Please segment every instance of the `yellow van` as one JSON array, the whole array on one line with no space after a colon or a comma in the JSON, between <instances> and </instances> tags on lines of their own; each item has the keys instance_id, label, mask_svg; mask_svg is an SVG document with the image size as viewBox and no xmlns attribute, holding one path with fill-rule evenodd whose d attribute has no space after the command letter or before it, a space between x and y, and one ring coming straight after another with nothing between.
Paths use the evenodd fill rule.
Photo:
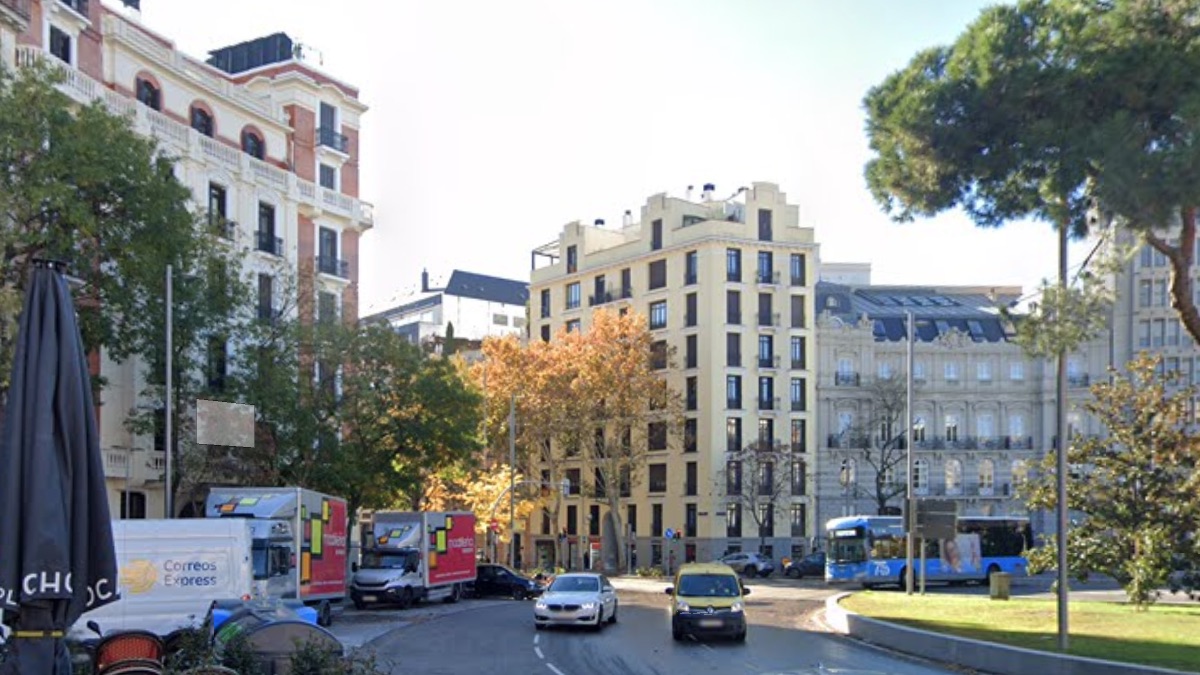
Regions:
<instances>
[{"instance_id":1,"label":"yellow van","mask_svg":"<svg viewBox=\"0 0 1200 675\"><path fill-rule=\"evenodd\" d=\"M718 563L689 563L681 566L674 578L674 585L666 588L666 594L671 596L671 623L672 635L675 640L682 640L685 635L730 637L739 642L745 641L747 631L744 597L751 592L742 586L740 579L730 566Z\"/></svg>"}]
</instances>

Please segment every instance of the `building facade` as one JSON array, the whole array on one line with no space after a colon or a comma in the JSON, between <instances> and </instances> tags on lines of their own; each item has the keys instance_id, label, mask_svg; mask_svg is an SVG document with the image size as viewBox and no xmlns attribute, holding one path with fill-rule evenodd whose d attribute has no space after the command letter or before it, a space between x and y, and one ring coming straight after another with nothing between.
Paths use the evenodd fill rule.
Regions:
<instances>
[{"instance_id":1,"label":"building facade","mask_svg":"<svg viewBox=\"0 0 1200 675\"><path fill-rule=\"evenodd\" d=\"M712 559L727 551L765 549L776 557L807 550L816 526L812 474L804 470L815 444L813 364L808 361L812 345L816 246L811 229L799 227L798 209L775 184L759 182L725 199L716 198L714 186L706 185L699 201L656 194L647 200L636 223L628 210L622 227L569 223L554 242L534 250L530 289L530 339L550 340L559 329L587 330L594 310L605 308L644 313L655 341L670 347L678 357L663 373L674 391L684 398L684 440L649 446L645 479L633 487L619 517L633 528L637 566L658 565ZM785 444L794 454L798 474L786 496L760 506L769 516L760 530L729 493L726 477L728 454L756 441ZM524 542L524 560L548 561L560 534L565 536L571 560L583 564L600 548L600 525L607 507L587 497L592 491L584 470L567 468L574 482L558 523L536 522ZM668 530L679 538L663 539Z\"/></svg>"},{"instance_id":2,"label":"building facade","mask_svg":"<svg viewBox=\"0 0 1200 675\"><path fill-rule=\"evenodd\" d=\"M511 335L525 336L529 287L527 282L507 279L458 270L454 270L443 287L431 286L428 272L423 272L420 292L398 305L362 318L363 322L386 322L413 344L424 345L447 336L452 326L455 339L475 344L488 337Z\"/></svg>"},{"instance_id":3,"label":"building facade","mask_svg":"<svg viewBox=\"0 0 1200 675\"><path fill-rule=\"evenodd\" d=\"M871 286L868 271L845 275L837 264L821 268L842 283L820 282L817 287L817 400L821 447L817 467L820 523L848 514L902 513L908 456L905 422L908 366L907 313L912 312L915 333L913 365L913 489L915 497L957 500L960 515L1030 515L1015 494L1032 466L1054 442L1054 363L1028 357L1014 341L1011 329L995 308L1019 298L1020 288ZM1040 514L1033 514L1035 532L1043 533Z\"/></svg>"},{"instance_id":4,"label":"building facade","mask_svg":"<svg viewBox=\"0 0 1200 675\"><path fill-rule=\"evenodd\" d=\"M179 52L171 40L142 25L137 12L91 0L3 0L0 4L0 46L4 47L3 62L20 68L38 62L50 63L66 76L59 88L78 104L102 101L112 112L129 117L136 131L155 138L163 150L179 159L175 174L191 189L198 209L207 209L212 234L247 252L244 265L257 284L259 318L270 320L285 312L304 321L335 317L352 321L358 313L358 257L360 236L373 225L371 205L359 199L359 118L366 110L354 88L294 56L299 52L284 33L216 50L206 62ZM98 370L110 382L102 393L100 424L102 450L114 513L130 517L158 517L164 513L164 452L161 439L133 434L123 424L131 410L162 405L141 399L143 366L135 360L118 363L101 356ZM226 351L238 348L232 341L217 348Z\"/></svg>"}]
</instances>

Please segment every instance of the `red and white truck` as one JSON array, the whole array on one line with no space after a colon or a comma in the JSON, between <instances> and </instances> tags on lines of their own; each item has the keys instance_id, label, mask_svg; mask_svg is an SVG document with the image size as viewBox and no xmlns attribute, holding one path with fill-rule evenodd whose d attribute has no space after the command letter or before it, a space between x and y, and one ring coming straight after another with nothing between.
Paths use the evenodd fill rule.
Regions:
<instances>
[{"instance_id":1,"label":"red and white truck","mask_svg":"<svg viewBox=\"0 0 1200 675\"><path fill-rule=\"evenodd\" d=\"M369 522L363 522L363 531L370 533L370 540L365 542L361 565L356 565L350 588L351 599L359 610L374 604L388 603L407 607L418 601L436 601L455 602L462 596L464 585L474 582L476 576L475 515L469 512L413 512L383 511L374 513Z\"/></svg>"},{"instance_id":2,"label":"red and white truck","mask_svg":"<svg viewBox=\"0 0 1200 675\"><path fill-rule=\"evenodd\" d=\"M319 624L325 626L332 622L333 607L344 603L347 587L347 569L348 519L347 504L344 499L297 487L225 487L211 489L206 502L205 516L209 518L236 518L249 520L252 537L251 556L255 579L265 581L265 587L258 592L268 597L300 600L316 609Z\"/></svg>"}]
</instances>

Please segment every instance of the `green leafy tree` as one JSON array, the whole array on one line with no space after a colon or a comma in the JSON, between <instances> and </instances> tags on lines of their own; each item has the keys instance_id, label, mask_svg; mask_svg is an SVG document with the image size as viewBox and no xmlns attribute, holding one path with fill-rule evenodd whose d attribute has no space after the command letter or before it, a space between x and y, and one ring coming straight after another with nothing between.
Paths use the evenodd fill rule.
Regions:
<instances>
[{"instance_id":1,"label":"green leafy tree","mask_svg":"<svg viewBox=\"0 0 1200 675\"><path fill-rule=\"evenodd\" d=\"M1095 416L1108 432L1106 436L1077 439L1071 443L1067 455L1074 472L1068 481L1067 506L1081 515L1067 541L1069 570L1074 577L1086 580L1093 572L1107 575L1119 581L1133 603L1142 609L1155 601L1158 589L1166 585L1173 566L1184 562L1200 569L1200 547L1195 534L1200 531L1200 445L1189 432L1189 402L1195 392L1157 374L1161 359L1144 355L1129 363L1127 372L1112 371L1112 382L1092 386L1093 399L1084 405L1087 412ZM1030 508L1056 508L1055 451L1024 487ZM1030 552L1030 571L1036 573L1056 566L1055 547L1045 545Z\"/></svg>"}]
</instances>

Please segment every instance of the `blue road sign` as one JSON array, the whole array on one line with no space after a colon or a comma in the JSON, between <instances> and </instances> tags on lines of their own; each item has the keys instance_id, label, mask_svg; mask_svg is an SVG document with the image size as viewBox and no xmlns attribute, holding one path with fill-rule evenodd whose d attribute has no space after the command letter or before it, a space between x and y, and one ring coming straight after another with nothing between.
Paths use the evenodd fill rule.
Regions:
<instances>
[{"instance_id":1,"label":"blue road sign","mask_svg":"<svg viewBox=\"0 0 1200 675\"><path fill-rule=\"evenodd\" d=\"M671 528L667 528L664 533L664 537L668 539L669 539L673 538L675 533L673 529Z\"/></svg>"}]
</instances>

